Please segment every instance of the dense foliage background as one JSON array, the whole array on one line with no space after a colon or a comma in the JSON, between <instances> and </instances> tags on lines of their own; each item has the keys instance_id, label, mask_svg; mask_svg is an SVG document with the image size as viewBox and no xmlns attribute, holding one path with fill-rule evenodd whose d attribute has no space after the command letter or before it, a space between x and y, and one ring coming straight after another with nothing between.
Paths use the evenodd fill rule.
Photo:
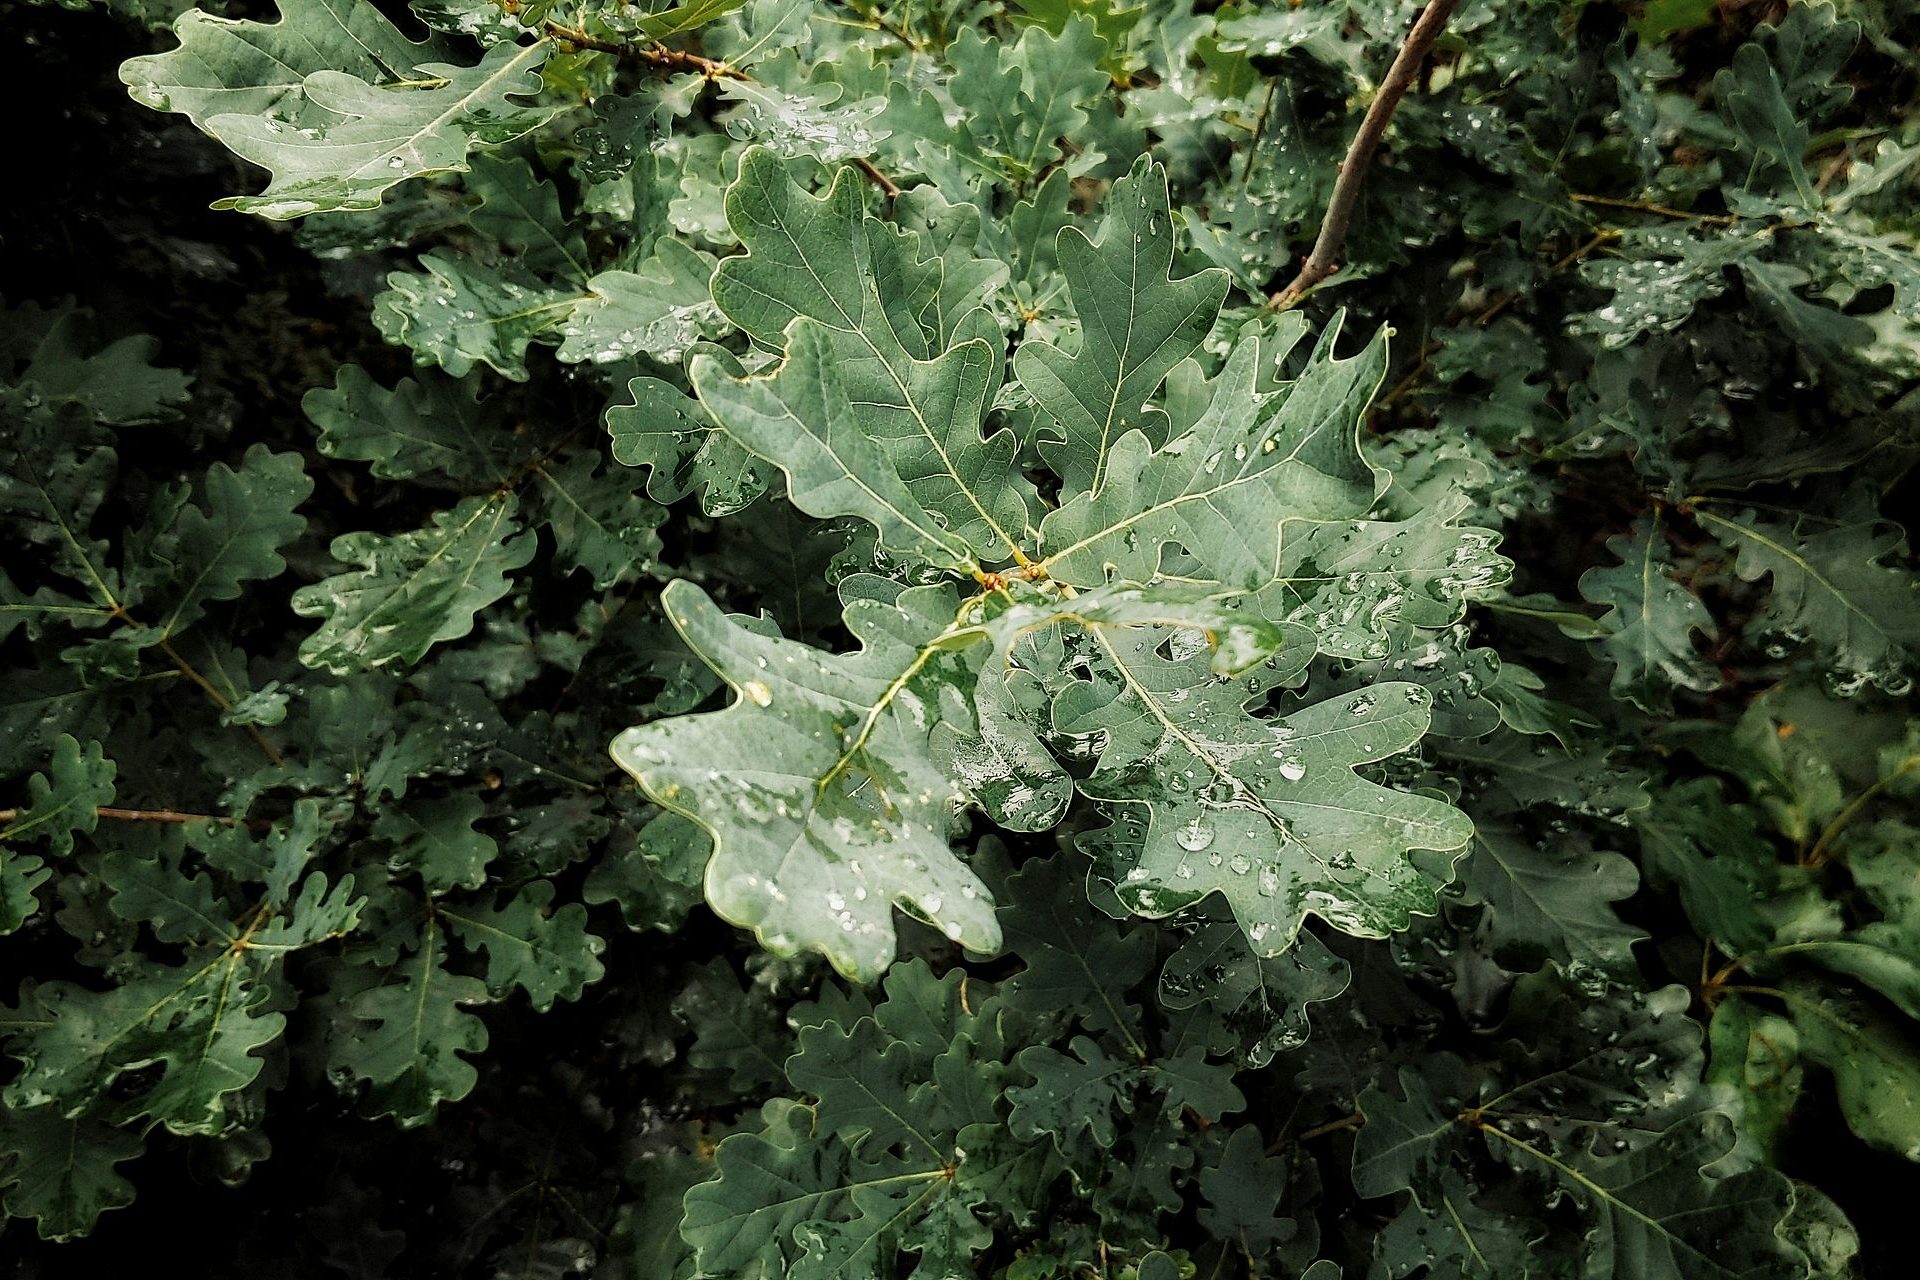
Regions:
<instances>
[{"instance_id":1,"label":"dense foliage background","mask_svg":"<svg viewBox=\"0 0 1920 1280\"><path fill-rule=\"evenodd\" d=\"M1920 351L1914 5L1473 0L1460 5L1369 171L1341 273L1287 309L1267 305L1314 237L1345 149L1419 5L767 0L658 3L322 0L233 26L158 0L14 8L17 178L0 213L7 325L0 337L0 1261L16 1275L86 1274L133 1254L272 1276L1759 1277L1907 1275L1902 1212L1920 1186L1920 733L1910 715L1920 593L1906 536Z\"/></svg>"}]
</instances>

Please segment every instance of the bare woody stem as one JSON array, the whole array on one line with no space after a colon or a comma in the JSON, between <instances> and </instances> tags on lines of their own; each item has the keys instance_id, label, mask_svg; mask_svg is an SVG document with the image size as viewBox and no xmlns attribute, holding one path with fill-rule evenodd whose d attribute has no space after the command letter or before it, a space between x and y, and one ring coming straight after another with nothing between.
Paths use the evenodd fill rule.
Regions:
<instances>
[{"instance_id":1,"label":"bare woody stem","mask_svg":"<svg viewBox=\"0 0 1920 1280\"><path fill-rule=\"evenodd\" d=\"M172 663L178 672L198 688L223 712L232 711L233 703L196 668L183 657L166 639L162 637L156 645ZM276 766L284 764L284 755L251 723L238 726L248 735L271 763ZM123 605L109 598L108 602L112 607L109 617L133 625L136 621Z\"/></svg>"},{"instance_id":2,"label":"bare woody stem","mask_svg":"<svg viewBox=\"0 0 1920 1280\"><path fill-rule=\"evenodd\" d=\"M183 658L172 645L164 639L157 645L181 673L205 693L222 712L231 711L233 707L232 701L223 694L201 673ZM252 724L241 724L242 728L273 765L284 765L284 755Z\"/></svg>"},{"instance_id":3,"label":"bare woody stem","mask_svg":"<svg viewBox=\"0 0 1920 1280\"><path fill-rule=\"evenodd\" d=\"M854 157L852 163L889 199L897 198L901 193L901 188L896 184L882 171L869 160L863 157Z\"/></svg>"},{"instance_id":4,"label":"bare woody stem","mask_svg":"<svg viewBox=\"0 0 1920 1280\"><path fill-rule=\"evenodd\" d=\"M1734 216L1697 213L1649 202L1579 193L1574 193L1569 197L1574 203L1608 208L1628 210L1674 218L1718 225L1737 225L1739 219Z\"/></svg>"},{"instance_id":5,"label":"bare woody stem","mask_svg":"<svg viewBox=\"0 0 1920 1280\"><path fill-rule=\"evenodd\" d=\"M1352 141L1343 162L1314 246L1294 279L1268 301L1272 309L1287 309L1303 294L1339 270L1341 254L1367 168L1397 106L1415 80L1428 53L1459 0L1430 0L1410 31Z\"/></svg>"},{"instance_id":6,"label":"bare woody stem","mask_svg":"<svg viewBox=\"0 0 1920 1280\"><path fill-rule=\"evenodd\" d=\"M904 43L911 50L917 53L921 51L921 44L907 29L898 23L890 22L880 15L878 3L863 9L860 5L852 0L848 0L848 7L865 22L870 24L876 29L894 37Z\"/></svg>"},{"instance_id":7,"label":"bare woody stem","mask_svg":"<svg viewBox=\"0 0 1920 1280\"><path fill-rule=\"evenodd\" d=\"M101 806L94 810L99 818L118 821L181 824L208 822L227 826L244 825L254 829L266 829L272 824L259 820L245 820L227 816L180 812L169 810L140 810ZM10 823L18 818L21 811L16 809L0 809L0 824Z\"/></svg>"},{"instance_id":8,"label":"bare woody stem","mask_svg":"<svg viewBox=\"0 0 1920 1280\"><path fill-rule=\"evenodd\" d=\"M637 44L608 40L549 19L543 26L549 36L580 49L590 50L648 63L663 70L696 72L711 79L750 80L749 75L727 64L691 53L649 44Z\"/></svg>"},{"instance_id":9,"label":"bare woody stem","mask_svg":"<svg viewBox=\"0 0 1920 1280\"><path fill-rule=\"evenodd\" d=\"M727 79L751 83L755 79L743 71L726 63L691 53L650 44L636 44L608 40L549 19L543 26L549 37L581 49L605 53L645 63L662 70L692 72L705 76L708 80ZM851 162L889 199L899 196L902 189L868 159L856 156Z\"/></svg>"}]
</instances>

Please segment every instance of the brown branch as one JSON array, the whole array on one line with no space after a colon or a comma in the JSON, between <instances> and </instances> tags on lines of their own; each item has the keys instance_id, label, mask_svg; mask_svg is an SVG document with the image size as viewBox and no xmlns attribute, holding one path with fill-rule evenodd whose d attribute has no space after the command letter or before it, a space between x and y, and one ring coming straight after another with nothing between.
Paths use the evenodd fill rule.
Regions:
<instances>
[{"instance_id":1,"label":"brown branch","mask_svg":"<svg viewBox=\"0 0 1920 1280\"><path fill-rule=\"evenodd\" d=\"M1815 184L1815 192L1824 194L1835 179L1850 168L1852 158L1851 149L1843 148L1825 167Z\"/></svg>"},{"instance_id":2,"label":"brown branch","mask_svg":"<svg viewBox=\"0 0 1920 1280\"><path fill-rule=\"evenodd\" d=\"M1430 367L1432 356L1440 350L1443 344L1438 341L1430 341L1421 348L1413 365L1405 375L1379 399L1377 408L1384 409L1395 403L1413 389Z\"/></svg>"},{"instance_id":3,"label":"brown branch","mask_svg":"<svg viewBox=\"0 0 1920 1280\"><path fill-rule=\"evenodd\" d=\"M581 29L567 26L555 20L547 20L544 24L546 35L579 49L600 52L644 62L663 70L695 72L711 79L750 80L745 73L725 63L688 52L666 48L655 44L634 44L597 37Z\"/></svg>"},{"instance_id":4,"label":"brown branch","mask_svg":"<svg viewBox=\"0 0 1920 1280\"><path fill-rule=\"evenodd\" d=\"M1414 81L1431 47L1446 23L1459 0L1429 0L1407 37L1362 122L1339 169L1339 174L1315 243L1295 278L1268 301L1275 310L1289 308L1301 295L1336 273L1366 170L1396 108Z\"/></svg>"},{"instance_id":5,"label":"brown branch","mask_svg":"<svg viewBox=\"0 0 1920 1280\"><path fill-rule=\"evenodd\" d=\"M1608 208L1623 209L1678 219L1690 220L1719 225L1735 225L1740 220L1734 216L1697 213L1649 202L1600 196L1573 192L1569 197L1574 203Z\"/></svg>"},{"instance_id":6,"label":"brown branch","mask_svg":"<svg viewBox=\"0 0 1920 1280\"><path fill-rule=\"evenodd\" d=\"M241 819L229 816L179 812L170 810L140 810L101 806L94 810L99 818L119 821L173 824L185 824L197 822L209 822L226 826L244 825L257 830L269 829L272 824L264 820ZM17 809L0 809L0 823L9 823L17 819L22 811Z\"/></svg>"},{"instance_id":7,"label":"brown branch","mask_svg":"<svg viewBox=\"0 0 1920 1280\"><path fill-rule=\"evenodd\" d=\"M163 654L171 661L178 672L203 692L223 713L232 710L234 704L179 653L164 636L155 643ZM237 725L250 737L272 764L278 766L284 764L284 756L257 728L249 724ZM107 599L111 606L110 619L137 627L137 619L120 603L108 594Z\"/></svg>"},{"instance_id":8,"label":"brown branch","mask_svg":"<svg viewBox=\"0 0 1920 1280\"><path fill-rule=\"evenodd\" d=\"M1348 1115L1302 1132L1297 1139L1301 1142L1307 1142L1340 1131L1360 1128L1366 1121L1362 1113L1356 1111Z\"/></svg>"},{"instance_id":9,"label":"brown branch","mask_svg":"<svg viewBox=\"0 0 1920 1280\"><path fill-rule=\"evenodd\" d=\"M889 199L897 198L901 193L901 188L867 158L855 157L851 162Z\"/></svg>"},{"instance_id":10,"label":"brown branch","mask_svg":"<svg viewBox=\"0 0 1920 1280\"><path fill-rule=\"evenodd\" d=\"M1550 273L1557 274L1580 262L1595 250L1614 240L1621 238L1623 233L1618 228L1601 228L1590 239L1555 262L1550 269ZM1493 317L1483 314L1478 323L1484 325Z\"/></svg>"},{"instance_id":11,"label":"brown branch","mask_svg":"<svg viewBox=\"0 0 1920 1280\"><path fill-rule=\"evenodd\" d=\"M182 657L169 642L163 639L156 645L174 664L179 671L206 694L222 712L232 711L233 703L213 685L209 680ZM284 765L284 755L252 724L240 724L242 728L273 765Z\"/></svg>"},{"instance_id":12,"label":"brown branch","mask_svg":"<svg viewBox=\"0 0 1920 1280\"><path fill-rule=\"evenodd\" d=\"M848 0L847 7L873 28L899 40L915 53L921 52L921 43L901 24L890 22L881 16L877 4L869 9L863 10L859 5Z\"/></svg>"},{"instance_id":13,"label":"brown branch","mask_svg":"<svg viewBox=\"0 0 1920 1280\"><path fill-rule=\"evenodd\" d=\"M547 36L580 49L605 53L646 63L661 70L695 72L710 80L727 79L749 83L757 83L754 77L731 65L688 52L666 48L655 44L634 44L605 39L549 19L543 26ZM898 197L902 190L868 158L854 158L852 162L889 200Z\"/></svg>"},{"instance_id":14,"label":"brown branch","mask_svg":"<svg viewBox=\"0 0 1920 1280\"><path fill-rule=\"evenodd\" d=\"M1412 369L1381 398L1378 407L1385 408L1410 392L1430 366L1431 357L1438 352L1443 344L1433 340L1420 350ZM1619 238L1622 233L1615 228L1602 228L1594 236L1553 263L1548 274L1561 273L1583 260L1595 250ZM1473 317L1473 323L1484 328L1524 295L1523 290L1506 291Z\"/></svg>"},{"instance_id":15,"label":"brown branch","mask_svg":"<svg viewBox=\"0 0 1920 1280\"><path fill-rule=\"evenodd\" d=\"M1595 250L1620 238L1622 233L1618 228L1602 228L1588 240L1559 259L1549 269L1549 274L1559 274L1582 261ZM1479 327L1486 327L1505 310L1524 295L1523 291L1515 290L1506 292L1489 305L1475 317L1474 322Z\"/></svg>"},{"instance_id":16,"label":"brown branch","mask_svg":"<svg viewBox=\"0 0 1920 1280\"><path fill-rule=\"evenodd\" d=\"M1865 789L1858 797L1841 811L1822 831L1805 858L1800 860L1801 865L1816 867L1824 865L1829 859L1828 851L1833 841L1848 824L1881 792L1909 773L1920 767L1920 754L1902 759L1896 768Z\"/></svg>"}]
</instances>

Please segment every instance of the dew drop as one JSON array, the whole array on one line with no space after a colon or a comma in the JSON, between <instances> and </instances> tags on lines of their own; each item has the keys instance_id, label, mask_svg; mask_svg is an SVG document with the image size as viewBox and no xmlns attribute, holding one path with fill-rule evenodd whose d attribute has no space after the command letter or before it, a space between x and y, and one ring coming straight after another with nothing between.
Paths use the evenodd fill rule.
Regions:
<instances>
[{"instance_id":1,"label":"dew drop","mask_svg":"<svg viewBox=\"0 0 1920 1280\"><path fill-rule=\"evenodd\" d=\"M1175 836L1176 843L1183 849L1193 852L1201 851L1209 847L1214 839L1214 827L1211 821L1203 817L1196 816L1178 829Z\"/></svg>"}]
</instances>

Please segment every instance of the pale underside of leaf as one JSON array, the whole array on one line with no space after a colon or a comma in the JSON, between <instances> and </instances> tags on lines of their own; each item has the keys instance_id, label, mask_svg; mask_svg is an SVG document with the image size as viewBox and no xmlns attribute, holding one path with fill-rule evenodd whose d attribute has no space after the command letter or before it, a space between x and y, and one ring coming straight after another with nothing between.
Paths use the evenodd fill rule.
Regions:
<instances>
[{"instance_id":1,"label":"pale underside of leaf","mask_svg":"<svg viewBox=\"0 0 1920 1280\"><path fill-rule=\"evenodd\" d=\"M936 764L926 739L937 719L964 716L970 659L949 649L959 632L938 616L953 606L945 588L922 588L897 605L849 606L849 622L870 647L844 659L740 628L689 583L674 583L662 597L668 616L687 644L736 691L729 709L632 728L615 740L614 754L656 801L706 827L716 846L705 877L708 901L723 917L754 930L774 951L818 950L850 977L877 978L895 954L892 906L906 906L972 950L992 951L1001 938L986 888L956 857L947 838L961 784Z\"/></svg>"}]
</instances>

